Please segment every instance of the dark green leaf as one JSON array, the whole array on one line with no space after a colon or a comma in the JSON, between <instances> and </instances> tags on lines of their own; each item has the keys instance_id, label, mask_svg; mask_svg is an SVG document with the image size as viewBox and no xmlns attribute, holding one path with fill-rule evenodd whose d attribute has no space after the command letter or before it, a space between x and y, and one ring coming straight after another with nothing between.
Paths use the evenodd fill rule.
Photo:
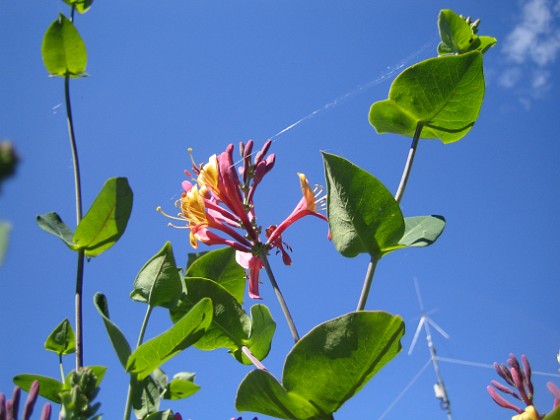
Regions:
<instances>
[{"instance_id":1,"label":"dark green leaf","mask_svg":"<svg viewBox=\"0 0 560 420\"><path fill-rule=\"evenodd\" d=\"M286 419L310 419L325 418L336 411L350 398L354 395L386 364L401 351L400 340L404 333L404 324L401 318L384 312L359 311L351 313L326 322L316 327L299 341L288 355L284 367L282 385L266 371L253 371L243 381L238 390L235 407L240 411L251 411Z\"/></svg>"},{"instance_id":2,"label":"dark green leaf","mask_svg":"<svg viewBox=\"0 0 560 420\"><path fill-rule=\"evenodd\" d=\"M48 72L53 75L58 76L67 76L76 77L83 76L87 65L87 54L85 45L80 35L74 25L61 13L58 18L49 26L44 36L42 44L42 53L43 61Z\"/></svg>"},{"instance_id":3,"label":"dark green leaf","mask_svg":"<svg viewBox=\"0 0 560 420\"><path fill-rule=\"evenodd\" d=\"M172 380L167 385L165 393L163 396L164 399L173 400L177 400L186 398L196 393L201 387L194 383L194 374L186 372L175 374Z\"/></svg>"},{"instance_id":4,"label":"dark green leaf","mask_svg":"<svg viewBox=\"0 0 560 420\"><path fill-rule=\"evenodd\" d=\"M59 355L63 355L75 353L75 335L71 325L68 319L64 319L49 335L44 345L45 349L56 353Z\"/></svg>"},{"instance_id":5,"label":"dark green leaf","mask_svg":"<svg viewBox=\"0 0 560 420\"><path fill-rule=\"evenodd\" d=\"M215 250L204 254L197 258L193 261L189 255L190 264L189 264L186 275L188 277L200 277L209 279L219 284L235 297L239 303L243 303L246 280L245 275L245 270L235 261L235 250L229 247L227 248Z\"/></svg>"},{"instance_id":6,"label":"dark green leaf","mask_svg":"<svg viewBox=\"0 0 560 420\"><path fill-rule=\"evenodd\" d=\"M333 242L338 252L347 257L353 257L361 253L368 253L376 258L380 258L386 251L396 245L403 234L405 228L402 214L398 204L392 195L378 179L343 158L323 152L323 156L327 183L327 208L329 221Z\"/></svg>"},{"instance_id":7,"label":"dark green leaf","mask_svg":"<svg viewBox=\"0 0 560 420\"><path fill-rule=\"evenodd\" d=\"M136 418L143 419L148 415L159 410L160 404L161 396L164 391L164 385L160 384L158 380L152 375L149 376L139 381L133 378L131 382L132 392L132 404Z\"/></svg>"},{"instance_id":8,"label":"dark green leaf","mask_svg":"<svg viewBox=\"0 0 560 420\"><path fill-rule=\"evenodd\" d=\"M139 381L146 377L154 370L171 358L186 348L195 343L202 337L210 325L212 320L213 307L211 299L203 299L168 330L138 347L130 356L127 365L127 371L138 375Z\"/></svg>"},{"instance_id":9,"label":"dark green leaf","mask_svg":"<svg viewBox=\"0 0 560 420\"><path fill-rule=\"evenodd\" d=\"M114 349L123 367L126 367L127 360L131 353L131 348L126 338L120 329L110 319L108 304L105 296L101 293L96 293L94 297L94 304L98 312L102 317L105 327Z\"/></svg>"},{"instance_id":10,"label":"dark green leaf","mask_svg":"<svg viewBox=\"0 0 560 420\"><path fill-rule=\"evenodd\" d=\"M91 6L93 2L93 0L63 0L65 3L71 6L74 6L76 10L77 11L81 14L82 14L88 11Z\"/></svg>"},{"instance_id":11,"label":"dark green leaf","mask_svg":"<svg viewBox=\"0 0 560 420\"><path fill-rule=\"evenodd\" d=\"M418 124L422 125L421 138L439 138L444 143L451 143L464 137L473 126L480 112L485 90L481 52L475 51L465 54L444 56L426 60L410 67L400 74L392 83L388 99L374 103L371 108L369 116L370 122L379 133L389 132L413 137Z\"/></svg>"},{"instance_id":12,"label":"dark green leaf","mask_svg":"<svg viewBox=\"0 0 560 420\"><path fill-rule=\"evenodd\" d=\"M124 233L132 208L133 195L126 178L110 178L105 184L93 203L91 207L79 224L76 230L73 240L77 249L85 249L85 256L92 257L97 256L112 246L120 237Z\"/></svg>"},{"instance_id":13,"label":"dark green leaf","mask_svg":"<svg viewBox=\"0 0 560 420\"><path fill-rule=\"evenodd\" d=\"M136 301L147 303L151 306L160 306L168 308L174 307L182 292L182 282L175 261L171 244L170 242L166 242L162 249L151 258L141 269L134 282L134 288L130 295L131 298Z\"/></svg>"},{"instance_id":14,"label":"dark green leaf","mask_svg":"<svg viewBox=\"0 0 560 420\"><path fill-rule=\"evenodd\" d=\"M58 214L54 212L51 212L46 214L37 216L37 223L40 228L46 232L51 234L63 240L68 246L72 248L74 247L73 238L74 234L70 228L64 223Z\"/></svg>"},{"instance_id":15,"label":"dark green leaf","mask_svg":"<svg viewBox=\"0 0 560 420\"><path fill-rule=\"evenodd\" d=\"M425 216L409 217L405 218L405 232L398 244L407 247L423 247L431 245L439 238L445 227L446 222L444 216L431 215L433 216Z\"/></svg>"},{"instance_id":16,"label":"dark green leaf","mask_svg":"<svg viewBox=\"0 0 560 420\"><path fill-rule=\"evenodd\" d=\"M63 385L61 382L53 378L32 374L22 374L14 376L13 383L28 393L34 381L37 380L40 386L39 393L41 396L59 405L61 401L59 393L62 389Z\"/></svg>"}]
</instances>

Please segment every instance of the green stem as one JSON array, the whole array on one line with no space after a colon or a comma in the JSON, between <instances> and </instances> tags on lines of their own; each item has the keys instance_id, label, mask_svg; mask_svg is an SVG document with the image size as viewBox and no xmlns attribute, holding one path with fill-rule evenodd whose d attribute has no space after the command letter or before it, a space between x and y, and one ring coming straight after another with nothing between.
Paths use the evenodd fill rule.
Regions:
<instances>
[{"instance_id":1,"label":"green stem","mask_svg":"<svg viewBox=\"0 0 560 420\"><path fill-rule=\"evenodd\" d=\"M267 255L265 250L263 250L260 255L261 260L267 273L269 279L276 295L287 322L291 333L293 338L296 343L298 342L300 338L296 328L295 324L288 308L285 300L282 294L276 281L268 260Z\"/></svg>"},{"instance_id":2,"label":"green stem","mask_svg":"<svg viewBox=\"0 0 560 420\"><path fill-rule=\"evenodd\" d=\"M132 395L133 391L137 384L137 380L135 375L131 374L128 388L124 415L123 419L128 420L130 417L132 409ZM153 307L149 304L142 324L136 346L137 349L143 342L143 340L148 323Z\"/></svg>"},{"instance_id":3,"label":"green stem","mask_svg":"<svg viewBox=\"0 0 560 420\"><path fill-rule=\"evenodd\" d=\"M417 125L405 166L403 172L399 186L395 195L395 199L399 204L402 197L408 181L419 142L420 137L423 126L423 123L419 122Z\"/></svg>"},{"instance_id":4,"label":"green stem","mask_svg":"<svg viewBox=\"0 0 560 420\"><path fill-rule=\"evenodd\" d=\"M63 364L62 359L62 354L59 354L59 367L61 378L62 383L66 382L65 381L65 377Z\"/></svg>"},{"instance_id":5,"label":"green stem","mask_svg":"<svg viewBox=\"0 0 560 420\"><path fill-rule=\"evenodd\" d=\"M363 286L358 305L356 311L360 311L365 309L366 304L369 294L370 290L377 264L377 259L372 256L367 270L366 275Z\"/></svg>"},{"instance_id":6,"label":"green stem","mask_svg":"<svg viewBox=\"0 0 560 420\"><path fill-rule=\"evenodd\" d=\"M76 226L81 222L82 216L81 180L77 146L74 128L70 95L70 77L67 73L65 77L65 98L68 130L69 136L74 170L75 192L76 216ZM75 305L76 341L76 369L83 367L83 328L82 305L83 276L84 272L84 252L79 250L78 255L76 282Z\"/></svg>"}]
</instances>

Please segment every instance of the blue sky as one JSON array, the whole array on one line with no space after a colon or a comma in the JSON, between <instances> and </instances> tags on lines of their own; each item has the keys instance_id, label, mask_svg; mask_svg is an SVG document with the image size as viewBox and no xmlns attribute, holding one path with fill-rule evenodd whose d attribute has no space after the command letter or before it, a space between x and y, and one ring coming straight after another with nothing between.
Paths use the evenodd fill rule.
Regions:
<instances>
[{"instance_id":1,"label":"blue sky","mask_svg":"<svg viewBox=\"0 0 560 420\"><path fill-rule=\"evenodd\" d=\"M468 136L454 145L422 140L402 206L405 216L440 214L447 218L446 231L432 248L398 251L380 261L367 308L399 313L407 324L402 353L341 409L335 419L378 419L446 419L433 394L434 373L429 367L390 410L386 411L430 357L422 336L411 356L406 355L420 316L413 279L419 281L426 310L437 309L431 316L451 337L433 336L440 357L484 364L506 360L510 352L527 355L537 371L558 373L556 357L560 344L557 308L560 241L555 221L560 210L557 183L560 173L558 131L560 4L559 0L497 1L364 1L202 1L142 3L126 1L115 3L99 1L75 22L88 48L88 78L71 81L86 208L109 176L127 176L135 194L133 212L125 235L115 247L86 265L85 281L86 363L110 366L100 395L106 419L121 417L127 382L91 302L95 291L107 294L113 319L135 343L145 307L128 299L138 269L168 240L172 242L178 264L183 264L190 249L185 231L171 229L155 209L158 204L172 213L185 169L189 167L188 146L200 162L228 146L252 138L259 144L273 136L277 162L256 196L257 214L265 227L283 220L301 197L296 172L304 172L312 183L324 184L320 150L344 156L379 178L394 192L410 145L409 139L375 133L366 119L370 104L386 97L391 81L400 70L436 54L438 13L444 7L482 20L479 33L497 37L500 43L485 55L486 95L480 118ZM13 224L9 249L0 271L0 313L3 329L0 351L0 390L12 390L11 377L25 371L58 377L57 357L41 349L46 335L65 317L72 318L75 257L63 244L36 228L35 215L55 211L71 226L74 219L72 166L66 131L62 80L48 77L39 54L44 29L67 7L61 2L15 2L0 0L0 88L0 137L13 140L22 160L16 177L6 183L0 196L0 218ZM326 238L326 224L315 217L301 220L283 236L293 249L293 266L285 267L274 255L270 260L301 332L356 307L368 259L346 259L337 254ZM208 353L190 349L163 367L166 372L195 371L202 390L190 399L165 405L194 420L227 419L235 415L234 390L249 370L220 350ZM496 376L491 369L444 362L440 364L455 419L509 418L512 414L494 405L484 388ZM292 341L272 291L264 278L261 294L279 325L266 366L278 377ZM560 378L535 377L537 407L544 411L553 405L544 383L551 379L560 385ZM146 334L155 335L171 324L166 313L156 313Z\"/></svg>"}]
</instances>

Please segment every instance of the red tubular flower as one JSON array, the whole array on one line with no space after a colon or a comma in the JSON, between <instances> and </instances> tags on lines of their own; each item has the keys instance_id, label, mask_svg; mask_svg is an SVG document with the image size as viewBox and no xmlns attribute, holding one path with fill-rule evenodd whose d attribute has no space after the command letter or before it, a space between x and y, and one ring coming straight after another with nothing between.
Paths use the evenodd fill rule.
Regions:
<instances>
[{"instance_id":1,"label":"red tubular flower","mask_svg":"<svg viewBox=\"0 0 560 420\"><path fill-rule=\"evenodd\" d=\"M193 162L193 172L197 177L195 182L183 181L182 186L184 191L178 203L181 211L176 217L168 216L159 207L158 210L168 217L185 222L190 232L190 245L197 249L199 242L209 245L223 244L234 248L237 252L237 262L248 271L250 298L260 299L259 290L259 272L264 267L260 257L275 247L282 256L283 262L287 265L291 265L291 259L287 251L292 249L282 239L281 234L296 221L305 216L312 215L327 220L318 210L323 209L326 197L319 197L323 190L318 187L311 189L305 175L298 173L303 196L293 212L279 226L272 225L266 232L268 240L263 244L260 239L261 227L257 225L253 199L256 188L268 172L275 166L275 154L266 155L272 142L268 140L261 150L253 156L253 140L240 145L242 166L237 170L233 157L233 145L229 145L223 153L211 156L206 164L198 165ZM190 177L190 172L184 171Z\"/></svg>"}]
</instances>

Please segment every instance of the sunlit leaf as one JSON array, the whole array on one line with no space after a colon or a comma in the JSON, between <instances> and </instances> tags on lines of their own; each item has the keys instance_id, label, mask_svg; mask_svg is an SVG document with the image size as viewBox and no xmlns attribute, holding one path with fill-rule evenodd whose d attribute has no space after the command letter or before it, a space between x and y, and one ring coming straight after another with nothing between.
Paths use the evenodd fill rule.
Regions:
<instances>
[{"instance_id":1,"label":"sunlit leaf","mask_svg":"<svg viewBox=\"0 0 560 420\"><path fill-rule=\"evenodd\" d=\"M90 8L93 2L93 0L63 0L65 3L71 6L74 6L76 10L77 11L81 14L87 12Z\"/></svg>"},{"instance_id":2,"label":"sunlit leaf","mask_svg":"<svg viewBox=\"0 0 560 420\"><path fill-rule=\"evenodd\" d=\"M74 235L73 241L76 249L81 249L85 250L85 255L89 257L97 256L114 245L124 232L131 213L132 207L133 194L126 178L110 178L106 182L87 213L79 224Z\"/></svg>"},{"instance_id":3,"label":"sunlit leaf","mask_svg":"<svg viewBox=\"0 0 560 420\"><path fill-rule=\"evenodd\" d=\"M44 36L42 44L42 53L43 61L48 72L52 75L78 77L84 75L87 63L87 54L85 44L73 23L61 13L58 18L49 26Z\"/></svg>"},{"instance_id":4,"label":"sunlit leaf","mask_svg":"<svg viewBox=\"0 0 560 420\"><path fill-rule=\"evenodd\" d=\"M205 253L194 260L189 253L190 264L187 269L186 277L200 277L209 279L219 284L235 297L239 303L243 302L246 281L245 274L245 270L235 261L235 250L229 247L228 248L220 249Z\"/></svg>"},{"instance_id":5,"label":"sunlit leaf","mask_svg":"<svg viewBox=\"0 0 560 420\"><path fill-rule=\"evenodd\" d=\"M71 249L74 245L73 240L74 232L64 223L58 214L54 212L51 212L46 214L37 216L37 223L40 228L46 232L51 234L63 240Z\"/></svg>"},{"instance_id":6,"label":"sunlit leaf","mask_svg":"<svg viewBox=\"0 0 560 420\"><path fill-rule=\"evenodd\" d=\"M367 253L377 258L381 257L386 250L396 245L403 234L405 227L402 214L398 204L392 195L378 179L343 158L323 152L323 156L327 185L327 210L333 243L339 253L347 257L353 257L361 253Z\"/></svg>"},{"instance_id":7,"label":"sunlit leaf","mask_svg":"<svg viewBox=\"0 0 560 420\"><path fill-rule=\"evenodd\" d=\"M284 367L282 384L278 382L271 374L265 371L255 370L245 377L238 390L235 407L240 411L250 411L285 419L295 419L300 420L326 418L337 410L363 387L376 373L399 353L401 349L400 340L404 333L404 324L401 318L384 312L360 311L347 314L317 326L301 339L287 356Z\"/></svg>"},{"instance_id":8,"label":"sunlit leaf","mask_svg":"<svg viewBox=\"0 0 560 420\"><path fill-rule=\"evenodd\" d=\"M481 108L485 89L481 52L476 51L465 54L445 56L429 59L412 66L401 73L392 83L388 99L374 103L371 107L369 116L370 122L380 134L388 132L413 137L418 125L422 125L421 138L438 138L444 143L450 143L459 140L469 132L477 119Z\"/></svg>"},{"instance_id":9,"label":"sunlit leaf","mask_svg":"<svg viewBox=\"0 0 560 420\"><path fill-rule=\"evenodd\" d=\"M477 50L483 53L496 43L496 39L488 36L478 36L475 32L470 24L463 18L451 10L446 9L440 11L438 22L440 36L442 40L438 47L438 52L440 55L445 54L462 54L468 52Z\"/></svg>"},{"instance_id":10,"label":"sunlit leaf","mask_svg":"<svg viewBox=\"0 0 560 420\"><path fill-rule=\"evenodd\" d=\"M34 381L37 380L40 386L39 390L39 394L43 397L57 404L61 403L59 392L62 390L63 384L59 381L53 378L32 374L18 374L13 379L13 383L28 393Z\"/></svg>"},{"instance_id":11,"label":"sunlit leaf","mask_svg":"<svg viewBox=\"0 0 560 420\"><path fill-rule=\"evenodd\" d=\"M151 258L142 268L138 274L134 282L134 288L130 295L133 300L149 304L151 306L160 306L168 308L175 306L176 302L180 296L182 291L182 286L181 277L178 271L170 242L166 242L162 249Z\"/></svg>"},{"instance_id":12,"label":"sunlit leaf","mask_svg":"<svg viewBox=\"0 0 560 420\"><path fill-rule=\"evenodd\" d=\"M48 336L44 345L45 349L56 353L59 355L63 355L75 353L76 348L75 345L75 335L71 325L68 319L64 319Z\"/></svg>"},{"instance_id":13,"label":"sunlit leaf","mask_svg":"<svg viewBox=\"0 0 560 420\"><path fill-rule=\"evenodd\" d=\"M183 350L197 342L204 334L210 325L212 320L213 307L211 299L206 298L197 303L194 307L168 330L138 347L130 356L127 365L127 371L138 375L138 379L141 380L146 377L153 371L164 363Z\"/></svg>"},{"instance_id":14,"label":"sunlit leaf","mask_svg":"<svg viewBox=\"0 0 560 420\"><path fill-rule=\"evenodd\" d=\"M98 312L102 318L107 332L113 347L117 355L122 366L126 367L127 360L131 353L131 348L126 338L122 332L113 321L110 320L108 304L105 295L97 292L94 297L94 304Z\"/></svg>"},{"instance_id":15,"label":"sunlit leaf","mask_svg":"<svg viewBox=\"0 0 560 420\"><path fill-rule=\"evenodd\" d=\"M194 374L187 372L182 372L175 375L171 381L167 384L165 394L164 392L163 398L171 400L177 400L186 398L194 394L199 390L200 390L200 386L194 383Z\"/></svg>"}]
</instances>

